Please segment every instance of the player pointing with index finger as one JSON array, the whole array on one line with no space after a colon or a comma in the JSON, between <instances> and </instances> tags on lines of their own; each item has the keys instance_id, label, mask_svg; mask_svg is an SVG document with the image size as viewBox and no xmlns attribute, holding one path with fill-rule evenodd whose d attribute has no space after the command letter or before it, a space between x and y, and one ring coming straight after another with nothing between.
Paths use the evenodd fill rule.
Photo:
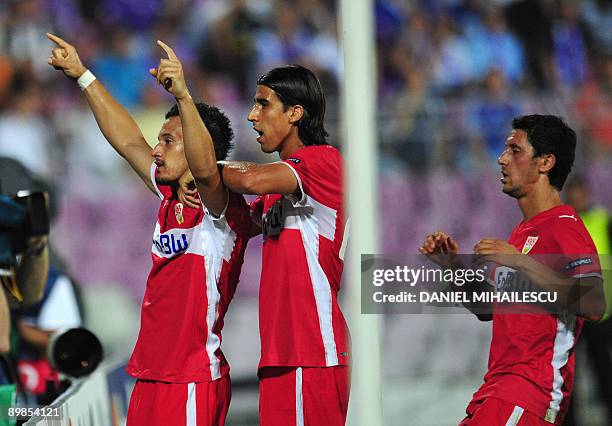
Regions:
<instances>
[{"instance_id":1,"label":"player pointing with index finger","mask_svg":"<svg viewBox=\"0 0 612 426\"><path fill-rule=\"evenodd\" d=\"M217 158L212 140L208 129L199 116L196 106L188 90L184 77L182 65L171 47L161 41L156 42L164 51L169 58L160 60L158 68L149 70L150 74L156 78L159 84L163 85L166 90L174 96L177 102L179 112L183 125L183 138L185 149L185 155L192 175L195 181L197 189L209 212L218 216L222 215L228 204L229 199L227 189L223 186L217 166ZM231 198L236 198L235 193Z\"/></svg>"},{"instance_id":2,"label":"player pointing with index finger","mask_svg":"<svg viewBox=\"0 0 612 426\"><path fill-rule=\"evenodd\" d=\"M104 87L81 62L75 48L57 36L49 34L49 39L55 43L49 63L77 81L83 91L101 130L107 140L126 160L161 201L151 248L152 264L142 305L141 326L137 342L126 371L137 379L130 401L127 426L160 426L177 425L216 426L224 424L231 397L229 366L220 348L223 321L236 288L251 225L248 206L241 196L234 195L225 206L223 215L213 216L200 206L190 207L178 199L179 178L189 172L183 139L192 133L191 127L184 124L177 105L168 112L158 137L158 144L151 150L130 114L111 97ZM231 147L232 131L228 118L216 108L191 101L195 117L214 152L213 157L224 159ZM171 49L159 42L168 53L168 59L163 59L158 69L150 71L162 81L173 80L172 89L177 99L187 96L180 64Z\"/></svg>"},{"instance_id":3,"label":"player pointing with index finger","mask_svg":"<svg viewBox=\"0 0 612 426\"><path fill-rule=\"evenodd\" d=\"M278 153L281 161L268 164L240 162L222 162L221 180L210 141L193 111L192 103L170 49L167 57L153 73L161 84L168 78L172 83L168 90L176 96L185 130L185 152L203 202L211 213L222 214L227 198L231 199L234 192L261 195L251 206L251 213L261 226L264 238L259 304L261 355L258 374L260 379L260 424L278 426L303 424L339 426L345 424L350 388L349 380L350 346L348 330L338 302L347 229L344 213L342 173L343 163L340 153L327 143L324 125L325 100L319 81L311 71L299 65L289 65L273 69L258 79L253 106L248 117L257 135L256 141L265 153Z\"/></svg>"}]
</instances>

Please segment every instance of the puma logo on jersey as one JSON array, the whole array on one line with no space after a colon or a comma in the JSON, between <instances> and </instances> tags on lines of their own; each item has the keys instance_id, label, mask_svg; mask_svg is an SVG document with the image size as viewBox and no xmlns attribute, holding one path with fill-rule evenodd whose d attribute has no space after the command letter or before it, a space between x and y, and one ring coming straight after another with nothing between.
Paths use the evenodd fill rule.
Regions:
<instances>
[{"instance_id":1,"label":"puma logo on jersey","mask_svg":"<svg viewBox=\"0 0 612 426\"><path fill-rule=\"evenodd\" d=\"M169 234L162 234L157 237L153 242L158 251L166 255L175 255L180 253L186 251L189 245L188 242L187 235L183 233L179 235Z\"/></svg>"},{"instance_id":2,"label":"puma logo on jersey","mask_svg":"<svg viewBox=\"0 0 612 426\"><path fill-rule=\"evenodd\" d=\"M560 215L557 217L562 218L570 218L574 220L575 221L577 221L577 218L573 215Z\"/></svg>"}]
</instances>

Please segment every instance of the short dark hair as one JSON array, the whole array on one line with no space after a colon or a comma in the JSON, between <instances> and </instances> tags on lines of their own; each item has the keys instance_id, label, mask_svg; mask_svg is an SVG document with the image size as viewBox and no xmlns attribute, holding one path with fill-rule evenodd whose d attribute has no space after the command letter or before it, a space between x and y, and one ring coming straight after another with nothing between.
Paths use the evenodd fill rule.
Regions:
<instances>
[{"instance_id":1,"label":"short dark hair","mask_svg":"<svg viewBox=\"0 0 612 426\"><path fill-rule=\"evenodd\" d=\"M296 105L301 105L304 109L304 114L298 123L298 134L304 145L326 145L328 134L324 126L324 119L326 104L325 99L320 82L313 72L301 65L287 65L270 70L259 78L256 84L266 86L273 90L286 108Z\"/></svg>"},{"instance_id":2,"label":"short dark hair","mask_svg":"<svg viewBox=\"0 0 612 426\"><path fill-rule=\"evenodd\" d=\"M211 136L215 150L215 153L217 161L225 160L233 147L233 141L234 133L229 118L220 110L216 107L201 102L197 102L196 107L200 116L207 128ZM173 117L180 116L178 106L176 104L166 113L165 118L168 119Z\"/></svg>"},{"instance_id":3,"label":"short dark hair","mask_svg":"<svg viewBox=\"0 0 612 426\"><path fill-rule=\"evenodd\" d=\"M512 125L512 129L522 130L526 132L528 141L534 148L534 157L537 157L548 154L553 154L556 160L555 164L548 174L550 184L560 191L562 188L572 168L575 157L575 150L577 141L575 131L570 128L560 117L552 115L539 115L535 114L518 117L513 120Z\"/></svg>"}]
</instances>

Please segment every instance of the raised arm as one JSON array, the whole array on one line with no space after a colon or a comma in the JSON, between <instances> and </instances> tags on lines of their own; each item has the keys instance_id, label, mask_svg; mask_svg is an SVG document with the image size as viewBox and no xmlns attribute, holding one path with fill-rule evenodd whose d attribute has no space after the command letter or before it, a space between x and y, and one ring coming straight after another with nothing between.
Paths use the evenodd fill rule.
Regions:
<instances>
[{"instance_id":1,"label":"raised arm","mask_svg":"<svg viewBox=\"0 0 612 426\"><path fill-rule=\"evenodd\" d=\"M265 194L298 194L300 190L296 175L288 164L282 163L259 164L247 162L235 162L225 161L219 163L223 166L222 173L223 181L228 188L233 191L238 193L264 195Z\"/></svg>"},{"instance_id":2,"label":"raised arm","mask_svg":"<svg viewBox=\"0 0 612 426\"><path fill-rule=\"evenodd\" d=\"M195 181L198 192L207 209L213 214L218 215L222 213L227 203L228 195L227 190L224 186L218 170L214 146L211 136L203 121L189 92L185 80L181 62L171 48L161 41L157 41L158 45L165 51L168 57L167 59L161 59L157 69L151 69L150 72L166 90L174 96L178 104L182 127L185 153L189 168Z\"/></svg>"},{"instance_id":3,"label":"raised arm","mask_svg":"<svg viewBox=\"0 0 612 426\"><path fill-rule=\"evenodd\" d=\"M127 110L114 99L105 88L87 69L82 63L75 48L59 37L48 33L47 37L56 44L48 61L53 67L64 72L67 77L73 80L77 80L82 89L101 131L106 139L121 156L125 158L151 191L156 192L150 178L150 168L153 161L150 148L136 123Z\"/></svg>"}]
</instances>

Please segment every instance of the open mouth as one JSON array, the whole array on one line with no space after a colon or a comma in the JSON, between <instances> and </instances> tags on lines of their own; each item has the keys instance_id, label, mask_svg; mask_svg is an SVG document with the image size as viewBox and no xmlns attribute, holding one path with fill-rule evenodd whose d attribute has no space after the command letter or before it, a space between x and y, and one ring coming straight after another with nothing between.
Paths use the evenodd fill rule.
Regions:
<instances>
[{"instance_id":1,"label":"open mouth","mask_svg":"<svg viewBox=\"0 0 612 426\"><path fill-rule=\"evenodd\" d=\"M158 167L163 167L165 164L166 163L162 160L157 159L154 161L157 167L160 168Z\"/></svg>"},{"instance_id":2,"label":"open mouth","mask_svg":"<svg viewBox=\"0 0 612 426\"><path fill-rule=\"evenodd\" d=\"M500 180L502 183L506 183L508 177L508 173L506 173L506 172L502 170L501 172L502 176L500 179Z\"/></svg>"},{"instance_id":3,"label":"open mouth","mask_svg":"<svg viewBox=\"0 0 612 426\"><path fill-rule=\"evenodd\" d=\"M253 130L255 130L255 131L258 135L256 139L259 142L262 136L263 136L263 132L254 127L253 126Z\"/></svg>"}]
</instances>

